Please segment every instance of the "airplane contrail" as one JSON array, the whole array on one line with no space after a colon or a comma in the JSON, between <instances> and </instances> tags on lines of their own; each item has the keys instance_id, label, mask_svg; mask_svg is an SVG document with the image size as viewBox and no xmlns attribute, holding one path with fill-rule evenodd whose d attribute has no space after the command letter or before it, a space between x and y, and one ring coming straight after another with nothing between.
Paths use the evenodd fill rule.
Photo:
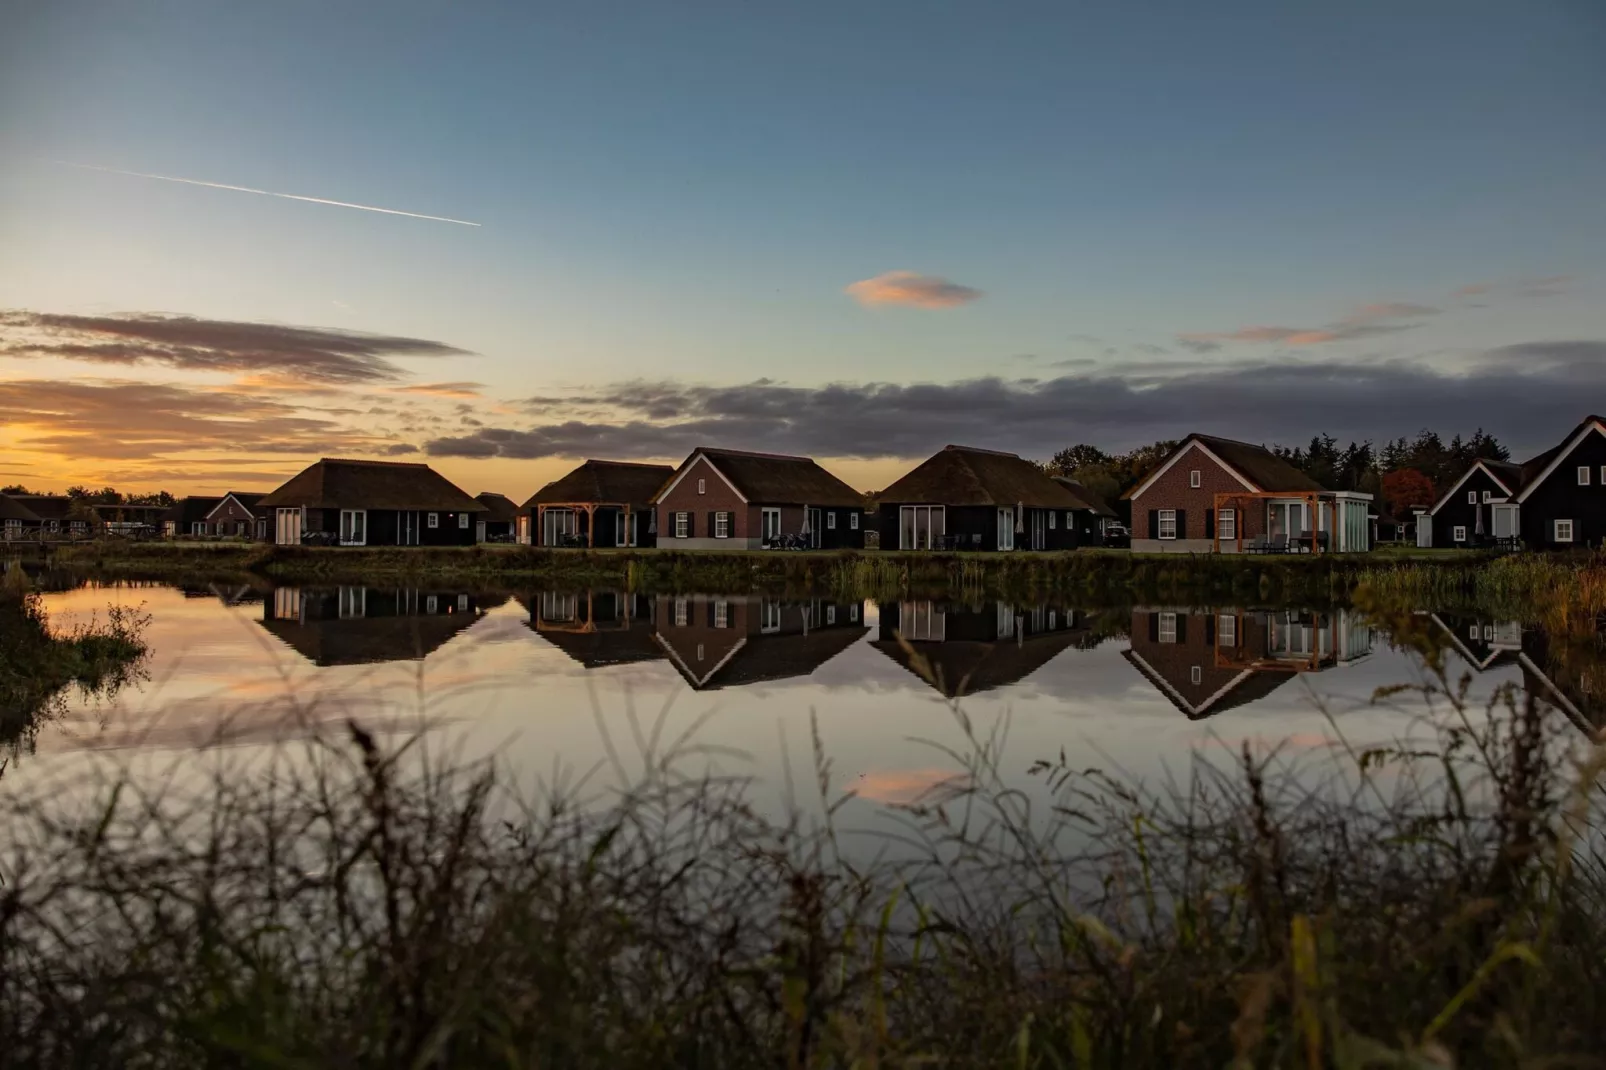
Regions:
<instances>
[{"instance_id":1,"label":"airplane contrail","mask_svg":"<svg viewBox=\"0 0 1606 1070\"><path fill-rule=\"evenodd\" d=\"M473 227L481 227L480 223L451 218L309 196L286 193L179 177L140 172L68 161L56 161L65 166L108 173L268 196L331 206L342 207L432 221L437 221Z\"/></svg>"}]
</instances>

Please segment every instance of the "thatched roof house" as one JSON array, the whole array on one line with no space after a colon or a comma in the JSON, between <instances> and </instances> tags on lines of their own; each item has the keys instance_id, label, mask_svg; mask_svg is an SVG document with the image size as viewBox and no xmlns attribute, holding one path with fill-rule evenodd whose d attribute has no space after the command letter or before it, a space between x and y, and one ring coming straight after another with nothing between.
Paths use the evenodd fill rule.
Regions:
<instances>
[{"instance_id":1,"label":"thatched roof house","mask_svg":"<svg viewBox=\"0 0 1606 1070\"><path fill-rule=\"evenodd\" d=\"M259 500L257 507L274 511L275 543L298 544L312 537L345 545L468 545L477 539L475 520L487 512L487 507L425 464L323 458Z\"/></svg>"}]
</instances>

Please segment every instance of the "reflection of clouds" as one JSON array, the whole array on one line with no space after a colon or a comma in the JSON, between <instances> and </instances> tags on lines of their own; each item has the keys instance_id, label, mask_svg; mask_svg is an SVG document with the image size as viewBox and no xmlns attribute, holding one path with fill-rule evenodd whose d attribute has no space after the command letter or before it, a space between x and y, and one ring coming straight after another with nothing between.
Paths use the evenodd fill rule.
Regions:
<instances>
[{"instance_id":1,"label":"reflection of clouds","mask_svg":"<svg viewBox=\"0 0 1606 1070\"><path fill-rule=\"evenodd\" d=\"M925 768L908 770L882 770L862 774L852 786L858 797L890 805L907 805L924 802L932 802L962 792L968 788L969 780L966 774L947 769Z\"/></svg>"}]
</instances>

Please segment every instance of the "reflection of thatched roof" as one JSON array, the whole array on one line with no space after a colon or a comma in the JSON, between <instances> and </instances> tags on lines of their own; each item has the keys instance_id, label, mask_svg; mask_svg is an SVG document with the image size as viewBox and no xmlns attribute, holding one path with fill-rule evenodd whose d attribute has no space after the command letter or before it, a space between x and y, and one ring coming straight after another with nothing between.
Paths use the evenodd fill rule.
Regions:
<instances>
[{"instance_id":1,"label":"reflection of thatched roof","mask_svg":"<svg viewBox=\"0 0 1606 1070\"><path fill-rule=\"evenodd\" d=\"M541 637L587 669L591 669L663 659L666 655L653 638L653 626L650 620L637 620L628 627L606 627L588 632L543 628L532 622L526 624Z\"/></svg>"},{"instance_id":2,"label":"reflection of thatched roof","mask_svg":"<svg viewBox=\"0 0 1606 1070\"><path fill-rule=\"evenodd\" d=\"M1047 476L1040 467L1013 454L950 445L932 456L877 495L878 500L891 503L928 502L959 506L1012 506L1022 503L1026 506L1059 509L1086 507L1069 489Z\"/></svg>"},{"instance_id":3,"label":"reflection of thatched roof","mask_svg":"<svg viewBox=\"0 0 1606 1070\"><path fill-rule=\"evenodd\" d=\"M385 510L424 510L483 513L487 508L425 464L331 459L325 458L312 465L260 500L258 504L262 508L285 507L338 508Z\"/></svg>"},{"instance_id":4,"label":"reflection of thatched roof","mask_svg":"<svg viewBox=\"0 0 1606 1070\"><path fill-rule=\"evenodd\" d=\"M562 477L542 487L525 503L524 508L545 503L621 503L645 507L673 474L675 468L665 465L599 460L588 460Z\"/></svg>"},{"instance_id":5,"label":"reflection of thatched roof","mask_svg":"<svg viewBox=\"0 0 1606 1070\"><path fill-rule=\"evenodd\" d=\"M949 698L956 698L1018 683L1084 637L1086 633L1076 628L1028 637L1021 641L1010 639L989 642L970 640L910 643L915 653L924 659L935 680L929 680L912 664L910 652L895 640L883 640L872 643L874 647Z\"/></svg>"},{"instance_id":6,"label":"reflection of thatched roof","mask_svg":"<svg viewBox=\"0 0 1606 1070\"><path fill-rule=\"evenodd\" d=\"M869 629L861 626L844 626L799 633L749 636L742 640L727 657L701 676L687 662L668 636L659 633L655 638L690 685L697 690L710 690L747 685L808 675L863 637Z\"/></svg>"},{"instance_id":7,"label":"reflection of thatched roof","mask_svg":"<svg viewBox=\"0 0 1606 1070\"><path fill-rule=\"evenodd\" d=\"M317 619L304 622L276 619L261 620L262 626L318 666L352 665L404 660L421 660L477 621L481 615L476 612L463 612L346 619Z\"/></svg>"},{"instance_id":8,"label":"reflection of thatched roof","mask_svg":"<svg viewBox=\"0 0 1606 1070\"><path fill-rule=\"evenodd\" d=\"M832 507L863 507L864 496L807 457L704 448L694 452L676 471L683 472L700 456L705 457L737 490L750 503L797 504Z\"/></svg>"},{"instance_id":9,"label":"reflection of thatched roof","mask_svg":"<svg viewBox=\"0 0 1606 1070\"><path fill-rule=\"evenodd\" d=\"M1209 697L1197 707L1190 705L1166 678L1146 662L1134 650L1123 651L1123 657L1156 686L1159 691L1181 712L1191 720L1201 720L1228 710L1249 705L1266 697L1297 674L1290 671L1245 669L1224 688Z\"/></svg>"},{"instance_id":10,"label":"reflection of thatched roof","mask_svg":"<svg viewBox=\"0 0 1606 1070\"><path fill-rule=\"evenodd\" d=\"M30 524L36 524L40 522L41 518L26 506L3 494L0 494L0 521L15 520Z\"/></svg>"}]
</instances>

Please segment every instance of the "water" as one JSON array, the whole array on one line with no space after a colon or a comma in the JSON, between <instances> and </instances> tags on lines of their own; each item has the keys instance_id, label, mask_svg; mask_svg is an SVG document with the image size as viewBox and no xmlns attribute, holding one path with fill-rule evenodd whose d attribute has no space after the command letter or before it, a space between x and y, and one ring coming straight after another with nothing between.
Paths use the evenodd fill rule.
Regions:
<instances>
[{"instance_id":1,"label":"water","mask_svg":"<svg viewBox=\"0 0 1606 1070\"><path fill-rule=\"evenodd\" d=\"M683 768L754 776L768 807L815 802L815 738L839 789L853 789L861 806L915 802L962 780L977 740L996 739L1003 779L1047 804L1033 761L1059 758L1154 783L1183 774L1200 754L1229 760L1246 743L1296 757L1344 742L1357 749L1413 738L1427 709L1419 693L1374 700L1378 688L1423 681L1423 659L1353 610L1150 607L1093 610L1058 604L790 600L755 596L650 596L612 591L511 593L448 588L176 586L81 587L46 595L45 606L58 626L86 620L113 603L144 607L152 651L145 680L110 697L73 697L64 716L41 727L34 752L15 756L6 787L51 789L129 768L179 778L210 755L249 756L275 744L343 730L349 718L380 734L426 730L432 746L466 759L495 757L523 784L618 783L674 752ZM1410 626L1443 641L1451 679L1469 673L1474 705L1505 684L1533 690L1583 732L1601 722L1599 662L1573 658L1563 666L1538 628L1463 614L1421 613Z\"/></svg>"}]
</instances>

